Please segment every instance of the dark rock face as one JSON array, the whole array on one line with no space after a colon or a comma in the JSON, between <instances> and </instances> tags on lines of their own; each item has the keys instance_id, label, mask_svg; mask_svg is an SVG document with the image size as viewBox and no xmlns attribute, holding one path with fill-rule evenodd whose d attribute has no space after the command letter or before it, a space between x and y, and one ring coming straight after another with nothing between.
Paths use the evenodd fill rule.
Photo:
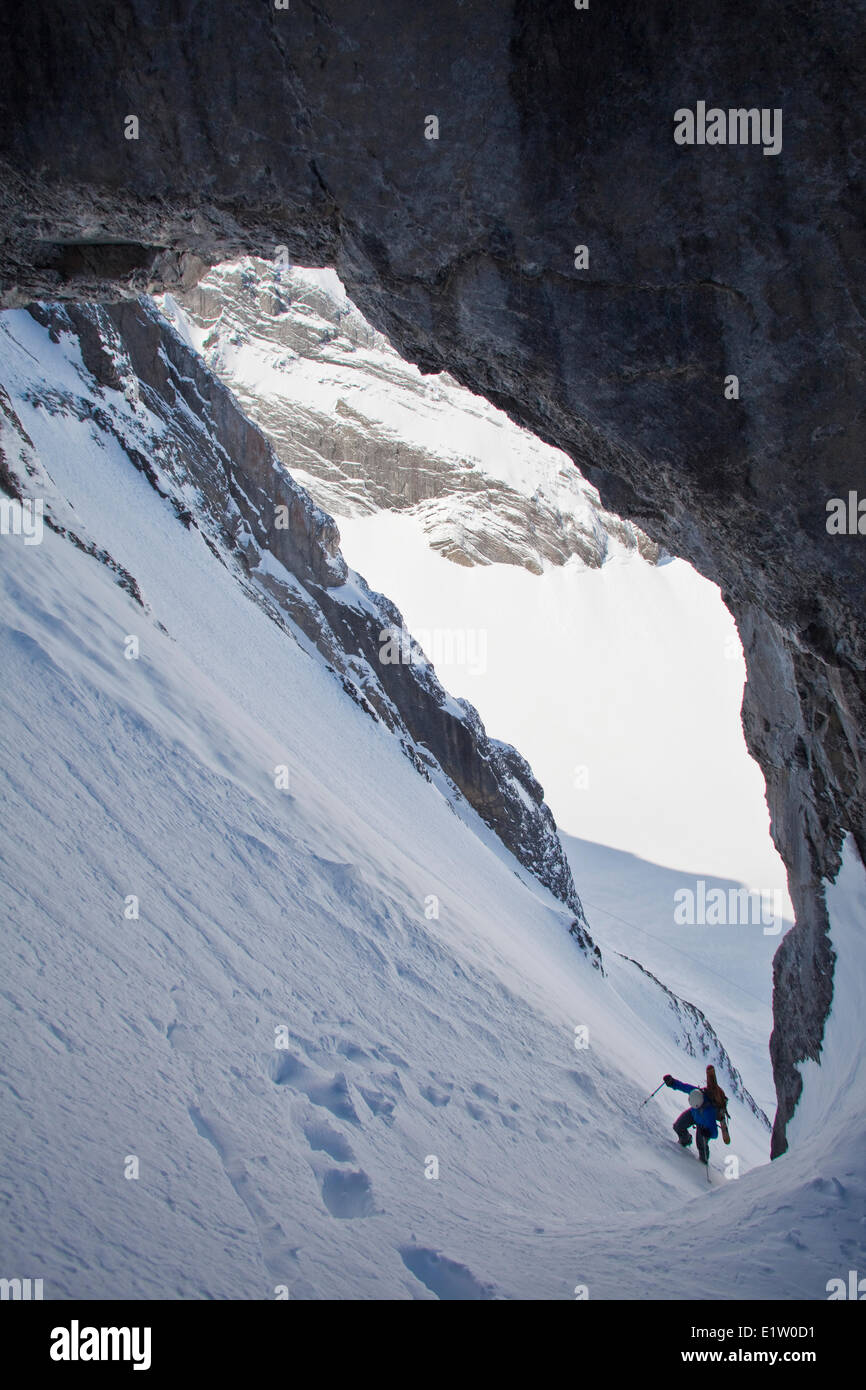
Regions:
<instances>
[{"instance_id":1,"label":"dark rock face","mask_svg":"<svg viewBox=\"0 0 866 1390\"><path fill-rule=\"evenodd\" d=\"M612 508L718 583L741 628L751 675L743 713L748 738L766 776L776 842L788 866L798 923L777 956L773 1055L780 1100L773 1150L779 1152L800 1085L796 1061L817 1056L832 985L821 880L836 873L843 830L866 856L864 782L866 537L827 535L826 499L865 489L862 328L862 14L843 0L780 9L764 0L748 7L593 4L587 12L541 0L444 0L434 8L298 0L285 12L254 0L204 6L143 0L56 7L34 0L8 21L3 91L2 302L12 306L36 297L94 298L194 283L205 263L285 245L296 263L334 266L366 317L424 369L445 370L572 456ZM673 111L697 103L783 109L783 152L767 158L759 146L683 147L673 143ZM126 115L139 116L140 139L124 140ZM574 269L574 246L589 246L589 269ZM727 375L739 377L741 399L724 398ZM439 140L424 139L426 116L439 117Z\"/></svg>"}]
</instances>

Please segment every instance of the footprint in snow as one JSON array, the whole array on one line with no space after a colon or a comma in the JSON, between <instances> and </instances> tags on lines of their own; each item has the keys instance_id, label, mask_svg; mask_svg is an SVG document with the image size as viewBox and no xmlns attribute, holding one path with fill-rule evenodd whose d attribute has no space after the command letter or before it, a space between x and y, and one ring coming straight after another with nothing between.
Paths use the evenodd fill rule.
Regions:
<instances>
[{"instance_id":1,"label":"footprint in snow","mask_svg":"<svg viewBox=\"0 0 866 1390\"><path fill-rule=\"evenodd\" d=\"M331 1215L340 1220L363 1218L372 1215L375 1210L371 1185L367 1174L362 1170L348 1172L344 1170L329 1170L324 1177L321 1190L324 1203Z\"/></svg>"},{"instance_id":2,"label":"footprint in snow","mask_svg":"<svg viewBox=\"0 0 866 1390\"><path fill-rule=\"evenodd\" d=\"M303 1130L311 1149L327 1153L330 1157L338 1162L350 1162L354 1161L355 1156L350 1144L344 1137L325 1123L308 1123Z\"/></svg>"},{"instance_id":3,"label":"footprint in snow","mask_svg":"<svg viewBox=\"0 0 866 1390\"><path fill-rule=\"evenodd\" d=\"M306 1065L294 1054L286 1050L278 1050L268 1060L268 1074L275 1085L288 1087L305 1094L312 1103L327 1109L337 1118L350 1122L360 1127L360 1121L353 1105L345 1075L341 1072L329 1077Z\"/></svg>"},{"instance_id":4,"label":"footprint in snow","mask_svg":"<svg viewBox=\"0 0 866 1390\"><path fill-rule=\"evenodd\" d=\"M374 1115L389 1120L393 1118L395 1103L387 1096L383 1092L358 1085L358 1091Z\"/></svg>"},{"instance_id":5,"label":"footprint in snow","mask_svg":"<svg viewBox=\"0 0 866 1390\"><path fill-rule=\"evenodd\" d=\"M421 1096L433 1106L439 1108L447 1106L451 1099L450 1093L441 1090L432 1085L419 1085L419 1091Z\"/></svg>"},{"instance_id":6,"label":"footprint in snow","mask_svg":"<svg viewBox=\"0 0 866 1390\"><path fill-rule=\"evenodd\" d=\"M479 1122L486 1120L486 1113L482 1107L476 1105L472 1102L465 1100L464 1105L466 1110L473 1119Z\"/></svg>"},{"instance_id":7,"label":"footprint in snow","mask_svg":"<svg viewBox=\"0 0 866 1390\"><path fill-rule=\"evenodd\" d=\"M495 1288L478 1280L467 1267L440 1254L435 1250L412 1246L399 1249L402 1260L411 1273L441 1301L486 1301L496 1297Z\"/></svg>"}]
</instances>

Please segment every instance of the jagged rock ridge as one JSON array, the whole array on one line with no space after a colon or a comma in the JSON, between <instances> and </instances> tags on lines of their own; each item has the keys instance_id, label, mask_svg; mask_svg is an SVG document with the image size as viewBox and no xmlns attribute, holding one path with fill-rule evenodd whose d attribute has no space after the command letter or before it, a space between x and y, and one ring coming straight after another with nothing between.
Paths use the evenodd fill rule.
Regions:
<instances>
[{"instance_id":1,"label":"jagged rock ridge","mask_svg":"<svg viewBox=\"0 0 866 1390\"><path fill-rule=\"evenodd\" d=\"M546 564L561 565L575 555L588 567L600 567L609 552L611 537L655 562L659 550L638 528L603 510L596 491L563 455L514 425L486 401L471 395L446 373L426 377L402 359L351 303L334 272L307 270L248 258L213 270L191 292L162 298L160 308L202 354L210 367L235 393L246 414L263 429L281 459L324 508L341 517L381 510L408 511L417 517L430 546L459 565L513 563L540 574Z\"/></svg>"},{"instance_id":2,"label":"jagged rock ridge","mask_svg":"<svg viewBox=\"0 0 866 1390\"><path fill-rule=\"evenodd\" d=\"M233 397L150 304L126 302L111 307L38 304L30 312L57 339L72 333L81 351L81 391L40 384L32 396L45 410L91 420L94 431L117 438L128 458L171 507L177 522L197 528L216 557L235 571L249 594L290 637L302 635L325 660L353 699L394 733L421 774L438 782L455 803L463 796L509 850L586 925L583 912L543 791L525 760L510 746L488 737L474 707L445 693L423 652L406 632L399 610L345 566L335 523L290 476L259 429L246 419ZM0 444L4 489L17 496L47 497L47 523L112 568L139 603L147 603L133 579L80 531L73 512L57 492L6 398ZM398 634L399 661L383 661L389 634Z\"/></svg>"},{"instance_id":3,"label":"jagged rock ridge","mask_svg":"<svg viewBox=\"0 0 866 1390\"><path fill-rule=\"evenodd\" d=\"M677 1020L679 1045L691 1056L703 1063L706 1058L713 1063L719 1077L726 1081L729 1093L744 1102L769 1130L771 1126L768 1117L745 1086L741 1075L703 1011L693 1004L677 995L637 960L620 952L621 957L630 962L646 977L653 981L666 997L669 1008Z\"/></svg>"}]
</instances>

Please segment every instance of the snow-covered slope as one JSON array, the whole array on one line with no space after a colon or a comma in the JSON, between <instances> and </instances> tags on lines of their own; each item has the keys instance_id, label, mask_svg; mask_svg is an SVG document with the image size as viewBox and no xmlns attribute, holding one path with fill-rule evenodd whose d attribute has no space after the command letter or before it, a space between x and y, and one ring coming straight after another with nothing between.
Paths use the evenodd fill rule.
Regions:
<instances>
[{"instance_id":1,"label":"snow-covered slope","mask_svg":"<svg viewBox=\"0 0 866 1390\"><path fill-rule=\"evenodd\" d=\"M688 1051L711 1056L733 1095L743 1162L762 1158L767 1134L713 1034L635 967L614 957L603 975L567 934L572 913L509 856L495 836L416 769L384 720L373 721L316 650L265 609L208 535L202 498L188 490L195 517L158 489L116 431L122 415L157 434L159 424L128 375L115 387L90 385L104 415L78 411L88 375L75 334L22 313L5 319L4 479L43 496L55 521L38 544L3 535L3 911L10 925L4 986L5 1264L39 1271L50 1296L266 1296L284 1282L295 1296L511 1295L564 1292L571 1269L529 1259L551 1226L563 1230L562 1193L576 1185L599 1215L689 1196L704 1175L672 1148L663 1115L637 1105L667 1065L688 1072ZM587 1028L588 1047L575 1048L575 1028Z\"/></svg>"},{"instance_id":2,"label":"snow-covered slope","mask_svg":"<svg viewBox=\"0 0 866 1390\"><path fill-rule=\"evenodd\" d=\"M683 562L666 560L638 529L603 511L595 491L560 451L550 448L444 375L424 376L398 356L351 303L334 271L285 267L249 258L214 270L181 302L166 295L161 303L174 324L240 398L292 472L339 522L343 550L374 586L396 598L447 688L476 701L488 724L520 747L541 777L558 820L571 834L620 848L676 870L729 877L771 894L779 890L790 914L784 867L772 844L761 773L748 754L739 721L745 668L737 630L716 588Z\"/></svg>"},{"instance_id":3,"label":"snow-covered slope","mask_svg":"<svg viewBox=\"0 0 866 1390\"><path fill-rule=\"evenodd\" d=\"M560 827L567 831L570 861L600 942L635 957L730 1030L766 1107L774 1104L770 1060L772 957L792 918L784 866L771 840L762 775L746 749L740 719L745 667L736 627L716 588L683 562L661 558L641 533L603 512L594 491L560 452L549 448L445 376L424 377L364 321L333 272L280 267L251 259L215 269L181 303L165 297L166 312L273 438L282 457L338 519L343 550L376 588L393 596L446 688L476 704L489 728L521 749L539 776ZM749 918L714 928L675 921L676 893L703 885L728 894L744 884L767 901L770 927Z\"/></svg>"},{"instance_id":4,"label":"snow-covered slope","mask_svg":"<svg viewBox=\"0 0 866 1390\"><path fill-rule=\"evenodd\" d=\"M76 488L88 489L100 450L118 446L186 527L199 530L211 551L274 622L324 660L345 691L375 720L385 722L421 775L437 780L459 815L471 808L486 826L583 921L583 914L553 820L529 765L513 747L488 737L473 707L446 694L428 660L406 632L398 609L349 571L339 551L336 526L284 469L261 433L241 414L234 399L149 304L96 307L38 307L8 322L6 370L12 391L53 428L53 445L73 469ZM45 495L46 521L93 548L62 496L55 496L12 406L8 407L9 453L21 450L20 468ZM48 349L50 384L32 365Z\"/></svg>"},{"instance_id":5,"label":"snow-covered slope","mask_svg":"<svg viewBox=\"0 0 866 1390\"><path fill-rule=\"evenodd\" d=\"M134 438L157 440L164 422L104 324L100 350L117 347L117 385L97 384L85 362L99 347L50 317L4 319L3 487L44 497L55 522L35 545L12 533L0 537L0 645L2 660L0 901L6 926L2 996L4 1271L45 1279L45 1297L270 1298L283 1287L294 1297L570 1298L579 1283L594 1297L824 1297L824 1283L848 1257L852 1215L864 1208L855 1160L862 1131L851 1110L830 1107L824 1135L766 1166L768 1128L744 1090L750 1079L722 1031L613 949L598 962L568 936L574 912L513 857L439 774L424 777L385 718L372 719L357 691L300 626L310 612L301 594L293 616L263 603L254 568L295 593L296 576L249 531L243 551L259 558L247 574L210 524L213 501L190 483L181 506L181 456L136 457ZM732 1099L737 1179L705 1172L671 1142L677 1099L666 1091L641 1108L664 1071L697 1081L711 1059ZM228 405L214 392L195 414L220 471ZM671 1245L687 1223L690 1240L713 1245L713 1261L672 1260ZM299 502L307 527L323 525Z\"/></svg>"},{"instance_id":6,"label":"snow-covered slope","mask_svg":"<svg viewBox=\"0 0 866 1390\"><path fill-rule=\"evenodd\" d=\"M437 671L448 688L476 702L488 727L516 742L538 772L559 824L573 835L604 843L682 872L733 878L770 892L779 889L789 907L784 866L771 842L762 775L747 752L739 715L746 670L736 628L716 588L678 559L651 566L611 541L605 564L591 569L575 558L538 576L511 565L459 570L426 547L414 518L380 512L369 518L338 517L343 550L373 585L395 596L411 630L437 654Z\"/></svg>"},{"instance_id":7,"label":"snow-covered slope","mask_svg":"<svg viewBox=\"0 0 866 1390\"><path fill-rule=\"evenodd\" d=\"M746 750L739 715L745 669L735 626L717 591L680 560L652 566L635 556L613 553L599 570L574 560L536 576L511 566L458 570L426 547L412 518L382 512L373 518L340 519L342 545L373 584L395 595L410 627L436 659L437 673L450 690L466 695L482 711L487 727L514 740L536 769L557 819L595 940L637 958L680 994L700 1005L732 1040L765 1107L775 1105L767 1038L771 1031L772 958L792 919L784 867L771 841L762 775ZM766 897L768 926L751 915L716 926L676 920L677 893L699 890L700 883L726 894L745 883Z\"/></svg>"}]
</instances>

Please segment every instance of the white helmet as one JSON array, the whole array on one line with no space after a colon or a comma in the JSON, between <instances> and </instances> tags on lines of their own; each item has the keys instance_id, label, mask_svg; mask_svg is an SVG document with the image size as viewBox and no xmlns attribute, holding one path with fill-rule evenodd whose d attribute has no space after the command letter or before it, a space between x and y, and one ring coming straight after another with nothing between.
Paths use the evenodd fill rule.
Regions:
<instances>
[{"instance_id":1,"label":"white helmet","mask_svg":"<svg viewBox=\"0 0 866 1390\"><path fill-rule=\"evenodd\" d=\"M691 1091L688 1096L689 1104L691 1108L700 1108L704 1105L705 1098L702 1090L696 1088Z\"/></svg>"}]
</instances>

